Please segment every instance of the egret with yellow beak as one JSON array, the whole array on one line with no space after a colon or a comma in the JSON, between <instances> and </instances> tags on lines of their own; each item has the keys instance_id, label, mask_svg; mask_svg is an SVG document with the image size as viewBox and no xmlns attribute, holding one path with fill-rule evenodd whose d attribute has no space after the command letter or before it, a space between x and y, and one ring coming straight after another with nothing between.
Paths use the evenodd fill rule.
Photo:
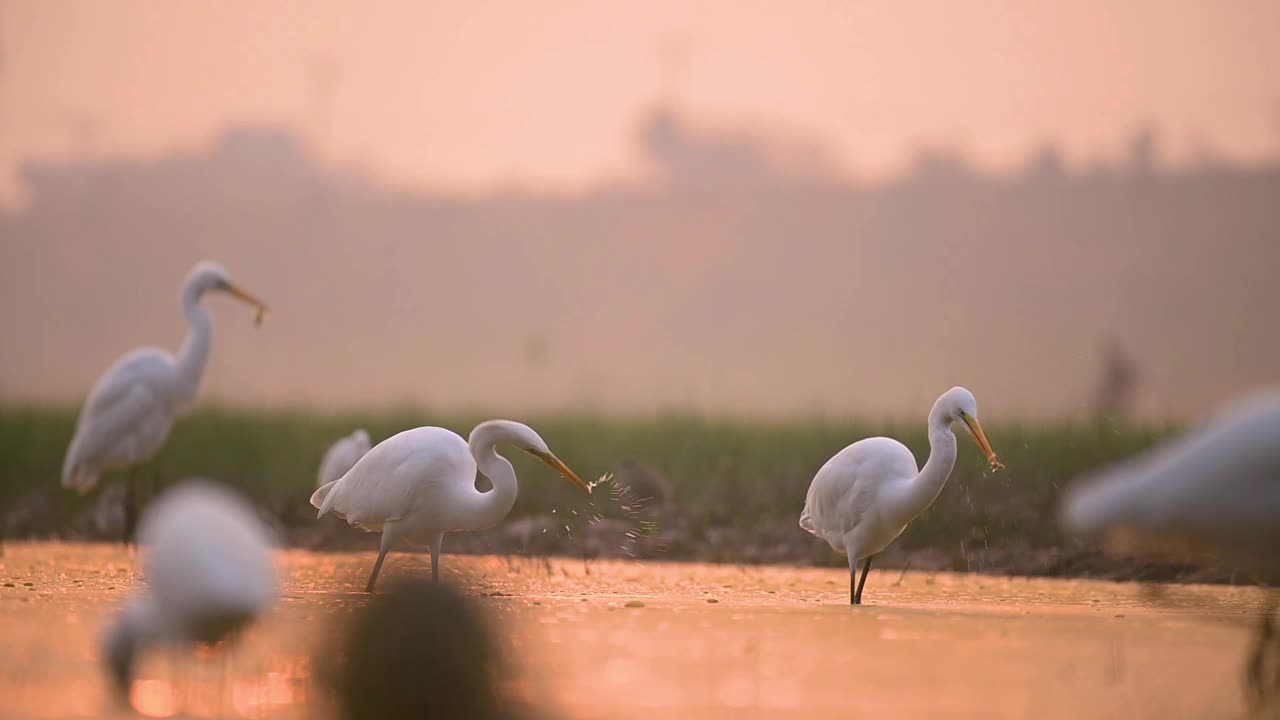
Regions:
<instances>
[{"instance_id":1,"label":"egret with yellow beak","mask_svg":"<svg viewBox=\"0 0 1280 720\"><path fill-rule=\"evenodd\" d=\"M496 445L507 444L532 454L582 490L590 493L590 488L549 450L542 438L528 426L508 420L489 420L476 426L466 441L452 431L437 427L420 427L402 432L381 442L362 457L342 478L319 487L310 499L320 518L332 512L356 527L381 534L380 550L365 590L372 593L385 556L399 538L416 535L430 539L433 580L438 581L440 551L444 532L487 529L498 524L511 511L517 495L517 481L512 463L496 452ZM483 493L475 487L477 470L491 481L493 488Z\"/></svg>"},{"instance_id":2,"label":"egret with yellow beak","mask_svg":"<svg viewBox=\"0 0 1280 720\"><path fill-rule=\"evenodd\" d=\"M953 469L957 455L957 442L951 428L954 422L963 422L973 436L993 471L1003 468L978 422L976 401L972 393L961 387L955 387L940 395L928 416L930 455L923 469L919 469L911 450L896 440L885 437L866 438L847 446L822 466L811 483L800 519L801 527L826 541L836 550L847 555L850 569L850 604L861 604L862 592L872 559L902 533L910 521L927 509L940 493ZM858 561L863 561L862 578L855 584Z\"/></svg>"},{"instance_id":3,"label":"egret with yellow beak","mask_svg":"<svg viewBox=\"0 0 1280 720\"><path fill-rule=\"evenodd\" d=\"M161 348L139 348L119 358L95 383L78 417L76 429L64 461L61 485L85 493L96 486L102 472L115 469L135 469L153 457L164 444L176 417L189 410L195 399L209 357L213 321L199 302L206 292L225 292L257 309L256 318L259 322L267 307L260 300L234 284L223 266L205 260L196 265L188 275L181 292L181 305L189 324L188 334L176 358ZM138 514L132 474L126 486L124 542L132 542Z\"/></svg>"}]
</instances>

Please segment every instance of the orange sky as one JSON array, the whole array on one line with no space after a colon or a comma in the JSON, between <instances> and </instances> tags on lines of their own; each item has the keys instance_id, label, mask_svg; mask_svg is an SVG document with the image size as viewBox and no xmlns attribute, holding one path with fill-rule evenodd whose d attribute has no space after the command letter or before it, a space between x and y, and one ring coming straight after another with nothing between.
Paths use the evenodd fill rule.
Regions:
<instances>
[{"instance_id":1,"label":"orange sky","mask_svg":"<svg viewBox=\"0 0 1280 720\"><path fill-rule=\"evenodd\" d=\"M1060 143L1070 165L1117 158L1135 127L1150 123L1160 131L1166 160L1179 164L1211 153L1244 163L1280 153L1280 73L1275 73L1275 46L1280 37L1280 2L1253 2L848 2L696 2L369 2L334 4L295 0L266 3L5 1L0 2L0 204L22 200L14 169L24 160L74 154L152 156L206 144L229 121L279 122L299 130L330 159L367 166L384 179L412 186L476 190L511 184L577 190L605 178L643 174L631 137L640 113L661 98L675 98L685 115L707 125L751 124L816 138L839 154L832 161L859 176L875 178L899 170L921 144L959 145L987 167L1009 167L1047 139Z\"/></svg>"},{"instance_id":2,"label":"orange sky","mask_svg":"<svg viewBox=\"0 0 1280 720\"><path fill-rule=\"evenodd\" d=\"M377 397L460 407L688 407L733 412L895 413L924 406L950 383L969 383L1007 417L1084 412L1105 338L1121 337L1144 371L1139 410L1149 417L1187 416L1275 376L1279 355L1271 277L1280 148L1280 73L1275 72L1280 2L797 2L563 2L201 2L0 0L0 275L0 336L25 338L0 348L0 396L78 398L112 357L142 341L176 347L181 318L171 300L180 275L200 256L221 259L278 308L267 334L224 321L207 392L229 400L346 403ZM1013 169L1050 141L1070 166L1112 163L1115 173L1061 173L1052 158L1006 181L940 154L899 183L872 189L815 171L833 165L862 180L892 178L926 147L956 147L985 170ZM1178 165L1212 158L1220 164L1182 173L1156 173L1130 145L1140 127L1157 129L1159 161ZM45 161L43 205L23 209L17 169L26 161ZM557 347L544 367L518 365L531 337ZM777 147L806 149L795 173L760 159ZM337 180L329 216L313 196L313 180ZM590 190L604 179L660 177L666 181ZM518 332L502 321L511 306L525 314ZM539 196L548 190L584 192L571 200ZM333 343L334 327L364 343ZM533 192L480 194L512 184ZM510 251L530 264L493 263ZM426 368L454 381L423 383Z\"/></svg>"}]
</instances>

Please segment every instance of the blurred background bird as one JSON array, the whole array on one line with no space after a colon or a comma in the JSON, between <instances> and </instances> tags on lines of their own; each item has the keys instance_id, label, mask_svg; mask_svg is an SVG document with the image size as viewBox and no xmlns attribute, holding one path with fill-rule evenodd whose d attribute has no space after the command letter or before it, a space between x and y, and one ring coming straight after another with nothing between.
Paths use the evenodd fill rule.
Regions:
<instances>
[{"instance_id":1,"label":"blurred background bird","mask_svg":"<svg viewBox=\"0 0 1280 720\"><path fill-rule=\"evenodd\" d=\"M362 428L358 428L349 435L338 439L323 455L317 474L316 488L337 480L347 473L355 463L372 448L371 439L367 431Z\"/></svg>"},{"instance_id":2,"label":"blurred background bird","mask_svg":"<svg viewBox=\"0 0 1280 720\"><path fill-rule=\"evenodd\" d=\"M317 470L315 486L296 496L288 505L295 520L310 523L311 529L303 543L308 547L315 548L326 546L343 537L344 532L351 532L350 528L338 517L321 518L313 524L315 508L310 505L310 498L315 490L339 479L349 471L361 457L369 451L372 445L370 436L364 428L357 428L352 433L337 440L324 452Z\"/></svg>"},{"instance_id":3,"label":"blurred background bird","mask_svg":"<svg viewBox=\"0 0 1280 720\"><path fill-rule=\"evenodd\" d=\"M206 292L225 292L257 308L255 322L260 322L267 306L255 297L232 283L228 271L217 263L202 260L189 272L181 291L181 306L189 324L188 333L176 357L161 348L143 347L120 357L96 382L80 412L73 437L65 457L62 472L62 486L84 493L94 488L103 472L115 469L131 469L124 498L123 538L126 543L132 542L137 519L135 468L151 459L165 445L175 418L189 410L194 402L208 361L212 340L212 319L200 303Z\"/></svg>"}]
</instances>

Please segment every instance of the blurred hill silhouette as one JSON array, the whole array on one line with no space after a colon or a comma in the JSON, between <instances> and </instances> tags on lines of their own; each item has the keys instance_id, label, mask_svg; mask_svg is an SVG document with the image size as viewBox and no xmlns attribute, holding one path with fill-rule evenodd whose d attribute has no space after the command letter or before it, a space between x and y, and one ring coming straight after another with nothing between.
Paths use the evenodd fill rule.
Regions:
<instances>
[{"instance_id":1,"label":"blurred hill silhouette","mask_svg":"<svg viewBox=\"0 0 1280 720\"><path fill-rule=\"evenodd\" d=\"M1137 133L1128 165L1068 173L1051 145L1033 155L1018 173L996 176L978 173L957 152L923 151L909 175L888 184L859 184L826 165L822 147L746 132L698 132L666 108L648 115L638 133L652 172L646 183L606 185L576 196L514 188L482 197L400 191L380 184L358 168L323 167L293 135L268 127L232 127L206 152L156 159L30 164L23 169L30 205L0 218L0 367L0 400L77 402L114 356L141 343L177 348L184 328L176 294L183 275L196 258L217 258L274 309L256 333L243 309L213 300L218 326L206 397L251 405L367 406L416 404L507 413L574 408L621 413L673 409L726 413L924 417L935 395L955 383L972 388L989 416L1030 417L1089 414L1101 340L1116 337L1144 372L1136 415L1186 417L1280 375L1275 269L1280 263L1280 164L1238 168L1210 161L1177 173L1161 170L1156 135Z\"/></svg>"}]
</instances>

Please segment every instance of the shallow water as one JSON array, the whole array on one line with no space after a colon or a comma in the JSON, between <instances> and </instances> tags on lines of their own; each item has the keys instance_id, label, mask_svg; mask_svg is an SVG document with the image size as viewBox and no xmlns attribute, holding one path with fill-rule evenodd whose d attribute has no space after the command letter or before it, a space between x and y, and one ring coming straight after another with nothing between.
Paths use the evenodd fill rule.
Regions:
<instances>
[{"instance_id":1,"label":"shallow water","mask_svg":"<svg viewBox=\"0 0 1280 720\"><path fill-rule=\"evenodd\" d=\"M847 606L848 574L838 570L456 556L444 555L443 572L491 611L518 670L510 691L561 716L575 718L809 718L821 712L838 717L1127 718L1230 718L1244 715L1241 668L1264 593L1258 589L1202 586L1144 587L1134 584L872 571L861 608ZM0 718L126 717L110 704L95 652L105 621L139 582L136 559L118 547L57 544L10 544L0 558ZM312 684L313 656L327 639L327 628L368 601L361 589L374 556L368 553L330 555L282 551L283 600L271 617L246 635L225 667L217 656L176 663L164 655L149 657L133 692L142 713L155 716L302 718L325 717L324 697ZM430 572L427 556L392 554L380 580Z\"/></svg>"}]
</instances>

